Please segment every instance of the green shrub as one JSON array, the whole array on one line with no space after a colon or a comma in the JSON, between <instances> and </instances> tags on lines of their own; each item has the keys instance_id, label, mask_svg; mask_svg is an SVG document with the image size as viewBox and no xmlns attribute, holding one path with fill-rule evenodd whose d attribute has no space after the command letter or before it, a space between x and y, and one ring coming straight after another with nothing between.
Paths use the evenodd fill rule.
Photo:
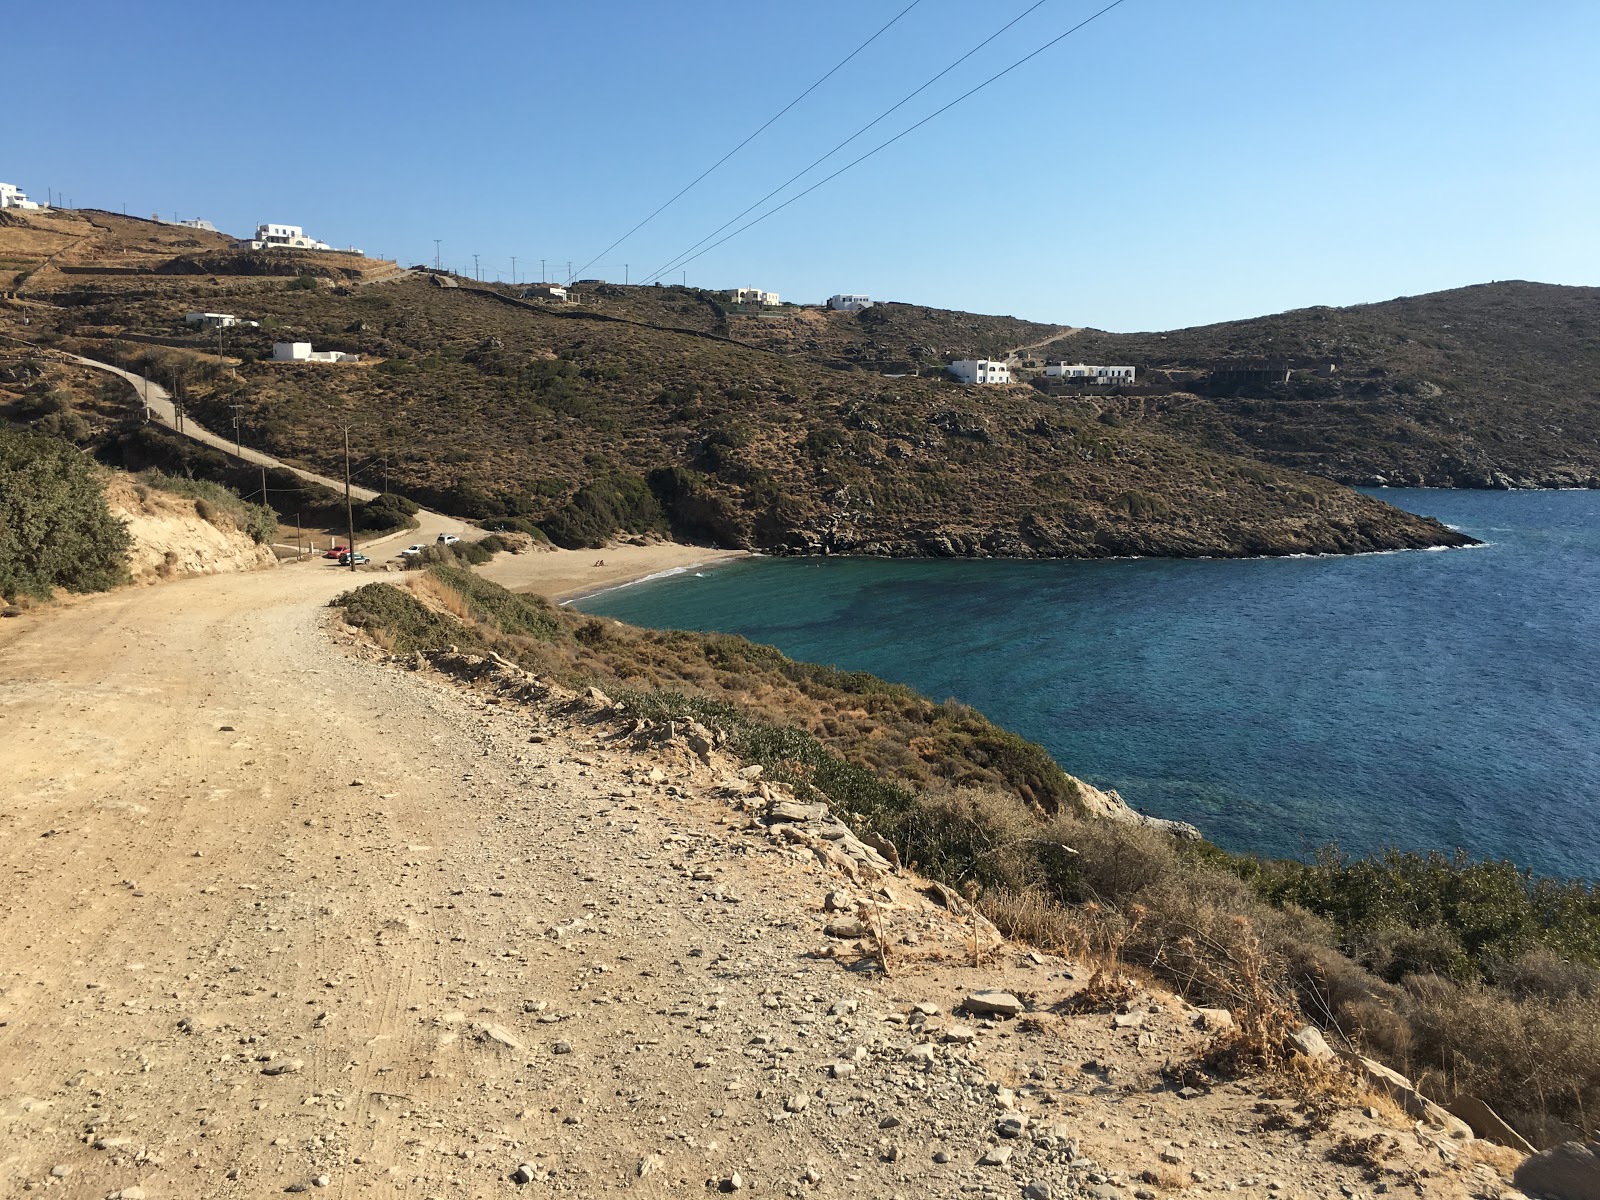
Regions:
<instances>
[{"instance_id":1,"label":"green shrub","mask_svg":"<svg viewBox=\"0 0 1600 1200\"><path fill-rule=\"evenodd\" d=\"M456 593L468 606L474 618L494 626L502 633L551 640L561 631L561 624L549 602L538 596L511 592L462 567L436 566L431 568L432 575Z\"/></svg>"},{"instance_id":2,"label":"green shrub","mask_svg":"<svg viewBox=\"0 0 1600 1200\"><path fill-rule=\"evenodd\" d=\"M127 579L127 551L130 541L125 525L109 515L102 485L90 460L59 440L29 432L0 428L0 596L12 601L21 595L47 599L55 586L74 592L103 591Z\"/></svg>"},{"instance_id":3,"label":"green shrub","mask_svg":"<svg viewBox=\"0 0 1600 1200\"><path fill-rule=\"evenodd\" d=\"M448 645L480 653L489 649L483 637L470 627L428 608L408 592L387 583L372 583L343 594L331 601L330 606L343 608L347 623L370 632L375 639L395 654L440 649Z\"/></svg>"},{"instance_id":4,"label":"green shrub","mask_svg":"<svg viewBox=\"0 0 1600 1200\"><path fill-rule=\"evenodd\" d=\"M395 493L384 493L368 501L355 505L352 511L357 531L388 532L404 529L415 529L418 525L415 515L419 509L418 505L405 497Z\"/></svg>"},{"instance_id":5,"label":"green shrub","mask_svg":"<svg viewBox=\"0 0 1600 1200\"><path fill-rule=\"evenodd\" d=\"M667 533L667 520L660 503L643 478L629 474L615 474L583 485L566 505L540 523L551 542L566 549L599 548L617 531Z\"/></svg>"},{"instance_id":6,"label":"green shrub","mask_svg":"<svg viewBox=\"0 0 1600 1200\"><path fill-rule=\"evenodd\" d=\"M1294 904L1327 918L1339 932L1342 949L1385 978L1395 981L1410 973L1434 973L1462 982L1487 978L1502 964L1515 961L1539 948L1569 960L1600 968L1600 885L1536 878L1508 862L1475 861L1463 854L1391 852L1356 861L1329 850L1310 863L1288 862L1257 863L1242 869L1252 876L1259 893L1278 904Z\"/></svg>"}]
</instances>

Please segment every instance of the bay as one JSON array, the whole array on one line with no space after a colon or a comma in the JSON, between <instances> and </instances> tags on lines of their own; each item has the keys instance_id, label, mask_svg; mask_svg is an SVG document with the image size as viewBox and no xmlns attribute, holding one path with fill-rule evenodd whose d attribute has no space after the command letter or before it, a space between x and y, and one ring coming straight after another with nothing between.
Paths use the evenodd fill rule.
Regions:
<instances>
[{"instance_id":1,"label":"bay","mask_svg":"<svg viewBox=\"0 0 1600 1200\"><path fill-rule=\"evenodd\" d=\"M1394 489L1373 493L1400 507L1438 517L1488 543L1466 550L1297 559L1060 561L812 559L755 559L603 593L577 607L646 626L728 631L777 646L792 657L872 672L941 699L954 696L1050 750L1064 768L1156 815L1190 821L1228 850L1301 858L1332 842L1357 855L1386 847L1464 849L1476 857L1504 857L1542 874L1595 878L1600 868L1600 494L1589 492L1483 492Z\"/></svg>"}]
</instances>

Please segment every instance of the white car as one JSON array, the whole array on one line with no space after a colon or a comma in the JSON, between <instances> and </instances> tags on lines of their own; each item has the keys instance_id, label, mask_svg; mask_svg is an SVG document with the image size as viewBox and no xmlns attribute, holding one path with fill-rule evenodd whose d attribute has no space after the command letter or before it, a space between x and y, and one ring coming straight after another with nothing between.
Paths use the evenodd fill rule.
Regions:
<instances>
[{"instance_id":1,"label":"white car","mask_svg":"<svg viewBox=\"0 0 1600 1200\"><path fill-rule=\"evenodd\" d=\"M461 539L456 535L441 533L436 540L437 544L448 545L458 543Z\"/></svg>"},{"instance_id":2,"label":"white car","mask_svg":"<svg viewBox=\"0 0 1600 1200\"><path fill-rule=\"evenodd\" d=\"M401 551L401 556L413 556L421 554L425 547L423 544L413 544Z\"/></svg>"}]
</instances>

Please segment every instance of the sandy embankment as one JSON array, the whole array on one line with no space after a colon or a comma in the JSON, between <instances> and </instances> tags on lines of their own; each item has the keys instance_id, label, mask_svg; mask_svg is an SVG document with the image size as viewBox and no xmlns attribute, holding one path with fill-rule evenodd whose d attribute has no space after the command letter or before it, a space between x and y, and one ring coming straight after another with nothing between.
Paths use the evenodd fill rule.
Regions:
<instances>
[{"instance_id":1,"label":"sandy embankment","mask_svg":"<svg viewBox=\"0 0 1600 1200\"><path fill-rule=\"evenodd\" d=\"M477 570L484 577L513 591L536 593L554 601L565 601L669 571L711 565L750 555L748 551L708 548L669 542L642 545L612 544L601 550L570 550L543 548L517 555L500 555Z\"/></svg>"}]
</instances>

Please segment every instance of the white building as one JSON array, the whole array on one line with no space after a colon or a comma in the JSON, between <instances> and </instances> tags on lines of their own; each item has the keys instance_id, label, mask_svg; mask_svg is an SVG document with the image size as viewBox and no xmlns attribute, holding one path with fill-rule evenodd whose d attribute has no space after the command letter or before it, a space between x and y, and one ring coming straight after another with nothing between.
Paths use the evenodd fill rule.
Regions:
<instances>
[{"instance_id":1,"label":"white building","mask_svg":"<svg viewBox=\"0 0 1600 1200\"><path fill-rule=\"evenodd\" d=\"M185 322L192 325L205 325L212 328L226 328L236 326L259 327L260 322L252 320L243 320L232 314L205 312L189 312L185 314Z\"/></svg>"},{"instance_id":2,"label":"white building","mask_svg":"<svg viewBox=\"0 0 1600 1200\"><path fill-rule=\"evenodd\" d=\"M866 295L836 294L828 299L827 306L830 310L841 311L860 311L873 306L873 301Z\"/></svg>"},{"instance_id":3,"label":"white building","mask_svg":"<svg viewBox=\"0 0 1600 1200\"><path fill-rule=\"evenodd\" d=\"M524 294L524 298L540 298L556 300L566 302L569 298L568 289L562 285L547 283L539 283L528 287Z\"/></svg>"},{"instance_id":4,"label":"white building","mask_svg":"<svg viewBox=\"0 0 1600 1200\"><path fill-rule=\"evenodd\" d=\"M16 209L35 210L43 207L38 203L28 199L27 195L13 184L5 183L0 183L0 209L14 208Z\"/></svg>"},{"instance_id":5,"label":"white building","mask_svg":"<svg viewBox=\"0 0 1600 1200\"><path fill-rule=\"evenodd\" d=\"M361 256L364 252L353 247L337 250L326 243L307 237L301 227L268 223L258 225L255 238L247 243L251 250L283 249L338 252Z\"/></svg>"},{"instance_id":6,"label":"white building","mask_svg":"<svg viewBox=\"0 0 1600 1200\"><path fill-rule=\"evenodd\" d=\"M311 343L291 342L276 342L273 347L273 360L278 361L353 363L360 361L360 355L334 351L315 352Z\"/></svg>"},{"instance_id":7,"label":"white building","mask_svg":"<svg viewBox=\"0 0 1600 1200\"><path fill-rule=\"evenodd\" d=\"M1070 364L1065 361L1046 363L1045 373L1047 377L1084 380L1098 384L1131 384L1135 382L1136 368L1132 366L1105 366L1082 364Z\"/></svg>"},{"instance_id":8,"label":"white building","mask_svg":"<svg viewBox=\"0 0 1600 1200\"><path fill-rule=\"evenodd\" d=\"M1006 384L1011 383L1008 364L1002 360L969 359L954 361L948 365L948 372L960 382L971 384Z\"/></svg>"},{"instance_id":9,"label":"white building","mask_svg":"<svg viewBox=\"0 0 1600 1200\"><path fill-rule=\"evenodd\" d=\"M209 232L218 232L213 223L201 218L194 218L174 222L181 226L197 230Z\"/></svg>"},{"instance_id":10,"label":"white building","mask_svg":"<svg viewBox=\"0 0 1600 1200\"><path fill-rule=\"evenodd\" d=\"M269 223L265 223L257 226L255 239L250 242L251 249L296 249L326 251L333 249L329 245L306 236L301 227Z\"/></svg>"},{"instance_id":11,"label":"white building","mask_svg":"<svg viewBox=\"0 0 1600 1200\"><path fill-rule=\"evenodd\" d=\"M779 305L780 301L778 293L765 291L757 288L739 288L734 293L734 301L740 304Z\"/></svg>"}]
</instances>

